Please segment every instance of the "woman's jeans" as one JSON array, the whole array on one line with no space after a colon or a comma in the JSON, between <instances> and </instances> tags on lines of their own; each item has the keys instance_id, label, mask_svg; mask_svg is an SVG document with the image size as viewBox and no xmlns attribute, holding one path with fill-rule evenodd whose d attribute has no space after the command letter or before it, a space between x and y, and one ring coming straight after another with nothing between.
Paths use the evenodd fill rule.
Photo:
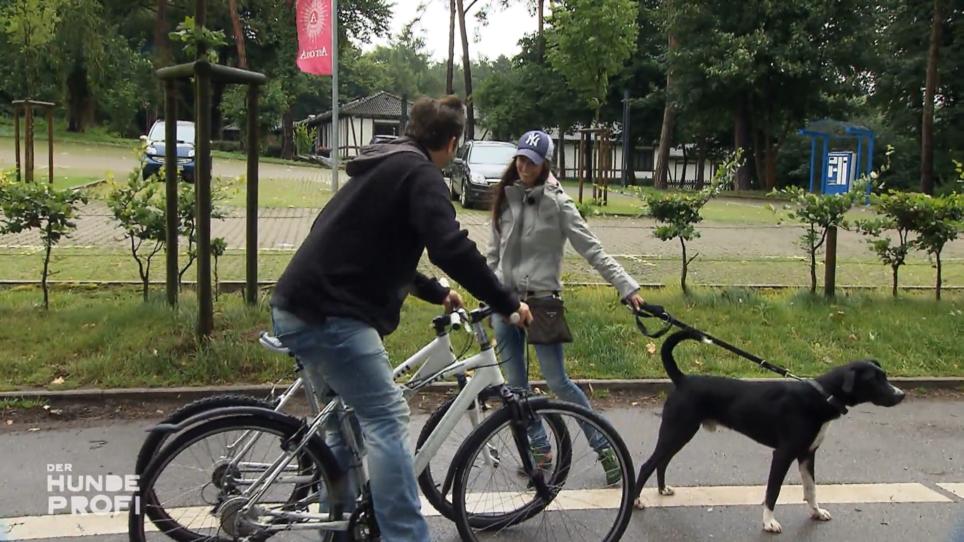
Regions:
<instances>
[{"instance_id":1,"label":"woman's jeans","mask_svg":"<svg viewBox=\"0 0 964 542\"><path fill-rule=\"evenodd\" d=\"M502 317L495 315L492 320L503 369L509 385L515 388L529 389L527 362L525 355L526 344L524 331L516 326L504 321ZM563 345L559 343L547 345L533 345L540 364L542 374L549 388L558 398L588 408L592 408L584 392L567 376L564 368ZM528 428L529 439L534 449L542 452L549 451L551 447L542 422L535 421ZM581 424L592 448L598 453L609 448L609 444L601 434L590 426Z\"/></svg>"},{"instance_id":2,"label":"woman's jeans","mask_svg":"<svg viewBox=\"0 0 964 542\"><path fill-rule=\"evenodd\" d=\"M353 319L330 317L320 324L310 324L285 311L275 308L272 312L275 335L304 365L304 375L323 403L328 388L340 396L344 403L353 408L361 426L367 451L371 493L376 517L384 542L427 542L429 538L428 526L421 513L412 454L408 446L408 427L410 411L399 387L394 383L387 353L376 330L364 323ZM350 458L336 423L329 426L326 440L346 473L350 467Z\"/></svg>"}]
</instances>

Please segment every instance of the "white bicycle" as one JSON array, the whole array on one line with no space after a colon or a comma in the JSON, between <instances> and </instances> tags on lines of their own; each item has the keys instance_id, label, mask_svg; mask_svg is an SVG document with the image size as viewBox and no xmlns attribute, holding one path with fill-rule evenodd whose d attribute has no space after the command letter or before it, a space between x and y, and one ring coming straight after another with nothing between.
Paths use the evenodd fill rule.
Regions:
<instances>
[{"instance_id":1,"label":"white bicycle","mask_svg":"<svg viewBox=\"0 0 964 542\"><path fill-rule=\"evenodd\" d=\"M396 369L396 376L415 372L404 386L413 391L446 377L460 377L460 392L431 416L419 438L414 463L424 495L441 513L455 520L463 539L514 537L557 540L569 535L578 540L618 540L630 519L633 467L624 443L608 423L593 412L571 404L517 394L507 388L482 321L492 311L481 309L469 313L463 310L433 320L437 336L432 342ZM163 424L154 431L176 435L160 448L142 471L139 493L141 507L130 514L130 540L151 540L143 518L148 517L163 535L179 540L213 540L318 539L318 533L348 532L352 540L376 540L379 532L367 483L363 439L353 412L334 396L327 405L307 422L261 405L229 406L205 411L173 424ZM343 470L322 438L323 429L335 419L351 457L349 472ZM481 352L461 361L451 352L448 330L470 327ZM440 451L460 425L475 429L443 467L439 465ZM596 490L580 487L614 477L599 467L604 453L618 472L618 483L603 482ZM503 404L481 421L480 411L495 397ZM546 437L537 444L530 436L537 425ZM614 505L602 509L590 502L603 497ZM559 533L547 526L555 521L563 526ZM357 489L351 497L344 498L347 486ZM444 474L440 484L433 475Z\"/></svg>"}]
</instances>

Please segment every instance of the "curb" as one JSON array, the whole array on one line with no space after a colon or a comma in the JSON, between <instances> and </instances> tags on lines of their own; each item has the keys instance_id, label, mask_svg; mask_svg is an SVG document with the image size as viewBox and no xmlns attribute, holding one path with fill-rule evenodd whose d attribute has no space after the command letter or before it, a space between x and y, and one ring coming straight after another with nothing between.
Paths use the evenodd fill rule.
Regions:
<instances>
[{"instance_id":1,"label":"curb","mask_svg":"<svg viewBox=\"0 0 964 542\"><path fill-rule=\"evenodd\" d=\"M277 386L266 384L260 385L211 386L199 387L100 389L86 389L57 391L45 390L25 390L0 392L0 401L12 399L43 399L60 401L91 402L119 400L138 400L142 401L178 399L188 401L210 396L230 393L263 396L275 389L280 392L284 384ZM593 391L605 390L609 391L632 392L648 395L655 395L668 392L673 388L670 379L605 380L601 379L576 379L575 383L585 389ZM897 386L907 390L916 389L954 391L964 391L964 377L936 377L928 378L896 377L889 380ZM456 389L456 382L441 382L430 385L423 389L429 392L443 393ZM781 380L776 378L753 378L746 381L768 381ZM545 381L532 381L533 386L545 387Z\"/></svg>"}]
</instances>

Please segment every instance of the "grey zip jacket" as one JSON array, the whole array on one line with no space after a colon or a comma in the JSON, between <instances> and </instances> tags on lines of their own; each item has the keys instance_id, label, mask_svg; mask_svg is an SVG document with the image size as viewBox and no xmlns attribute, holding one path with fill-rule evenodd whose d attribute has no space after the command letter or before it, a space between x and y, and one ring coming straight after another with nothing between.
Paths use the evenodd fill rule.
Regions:
<instances>
[{"instance_id":1,"label":"grey zip jacket","mask_svg":"<svg viewBox=\"0 0 964 542\"><path fill-rule=\"evenodd\" d=\"M507 204L499 216L500 230L492 224L492 233L486 256L488 265L508 288L518 293L535 292L535 296L562 290L561 275L565 241L569 241L575 250L588 261L601 276L618 290L620 299L624 299L639 289L639 285L613 258L606 254L599 240L590 230L571 199L551 174L545 184L529 189L520 181L504 188Z\"/></svg>"}]
</instances>

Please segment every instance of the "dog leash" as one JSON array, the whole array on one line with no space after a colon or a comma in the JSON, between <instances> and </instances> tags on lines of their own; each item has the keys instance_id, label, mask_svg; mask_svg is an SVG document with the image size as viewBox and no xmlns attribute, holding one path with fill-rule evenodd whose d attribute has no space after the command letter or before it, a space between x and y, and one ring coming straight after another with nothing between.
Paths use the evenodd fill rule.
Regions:
<instances>
[{"instance_id":1,"label":"dog leash","mask_svg":"<svg viewBox=\"0 0 964 542\"><path fill-rule=\"evenodd\" d=\"M690 325L680 321L668 313L662 306L644 303L634 313L637 327L644 336L652 338L658 338L664 335L674 326L697 334L702 342L720 347L732 353L749 360L763 368L787 378L806 383L812 387L833 407L843 415L849 412L845 403L828 392L820 383L813 379L805 379L797 376L785 368L774 364L760 357L739 348L727 342L712 336ZM662 327L656 331L650 332L642 321L647 318L656 318L663 322Z\"/></svg>"}]
</instances>

